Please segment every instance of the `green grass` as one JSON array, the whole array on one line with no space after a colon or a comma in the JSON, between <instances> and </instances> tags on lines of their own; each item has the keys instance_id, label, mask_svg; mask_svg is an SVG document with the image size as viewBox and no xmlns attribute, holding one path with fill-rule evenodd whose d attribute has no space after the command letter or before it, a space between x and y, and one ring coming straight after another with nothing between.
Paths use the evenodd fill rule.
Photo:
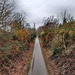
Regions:
<instances>
[{"instance_id":1,"label":"green grass","mask_svg":"<svg viewBox=\"0 0 75 75\"><path fill-rule=\"evenodd\" d=\"M31 59L30 59L27 66L27 75L28 75L30 68L31 63Z\"/></svg>"},{"instance_id":2,"label":"green grass","mask_svg":"<svg viewBox=\"0 0 75 75\"><path fill-rule=\"evenodd\" d=\"M28 63L28 65L27 65L27 73L26 73L28 75L30 69L31 61L32 60L32 56L31 57ZM32 55L33 55L33 52L32 52ZM33 48L34 49L34 48ZM34 51L34 50L33 51Z\"/></svg>"}]
</instances>

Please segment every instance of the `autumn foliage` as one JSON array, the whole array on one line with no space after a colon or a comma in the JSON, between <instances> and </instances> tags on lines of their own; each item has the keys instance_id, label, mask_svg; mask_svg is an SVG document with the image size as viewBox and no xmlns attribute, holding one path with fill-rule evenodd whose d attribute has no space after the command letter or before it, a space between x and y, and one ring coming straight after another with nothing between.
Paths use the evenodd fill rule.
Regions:
<instances>
[{"instance_id":1,"label":"autumn foliage","mask_svg":"<svg viewBox=\"0 0 75 75\"><path fill-rule=\"evenodd\" d=\"M26 30L20 30L18 34L18 39L23 42L23 41L27 41L27 34Z\"/></svg>"},{"instance_id":2,"label":"autumn foliage","mask_svg":"<svg viewBox=\"0 0 75 75\"><path fill-rule=\"evenodd\" d=\"M19 30L18 31L17 35L10 32L6 32L6 31L1 33L0 36L0 40L1 38L0 43L0 64L2 64L2 62L6 60L9 61L10 56L12 58L13 58L26 50L28 50L28 49L30 45L29 43L32 42L32 37L34 37L33 39L33 41L35 37L33 36L31 32L30 31L30 30L24 28ZM15 31L15 33L16 33L16 32Z\"/></svg>"},{"instance_id":3,"label":"autumn foliage","mask_svg":"<svg viewBox=\"0 0 75 75\"><path fill-rule=\"evenodd\" d=\"M53 54L57 55L55 54L60 54L58 53L63 51L61 50L65 50L72 45L75 44L74 41L75 43L75 21L71 21L73 22L66 23L62 25L61 24L58 28L50 27L46 28L48 27L44 27L42 30L42 32L40 32L39 36L40 36L44 44L44 47L49 47L49 48L53 53Z\"/></svg>"}]
</instances>

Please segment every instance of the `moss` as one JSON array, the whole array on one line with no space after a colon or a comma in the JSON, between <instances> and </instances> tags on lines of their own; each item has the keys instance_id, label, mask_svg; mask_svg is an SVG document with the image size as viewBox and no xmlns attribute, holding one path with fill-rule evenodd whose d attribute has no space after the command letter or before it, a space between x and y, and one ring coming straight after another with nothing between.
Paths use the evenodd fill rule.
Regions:
<instances>
[{"instance_id":1,"label":"moss","mask_svg":"<svg viewBox=\"0 0 75 75\"><path fill-rule=\"evenodd\" d=\"M27 75L28 75L30 68L31 63L31 59L30 59L27 66Z\"/></svg>"}]
</instances>

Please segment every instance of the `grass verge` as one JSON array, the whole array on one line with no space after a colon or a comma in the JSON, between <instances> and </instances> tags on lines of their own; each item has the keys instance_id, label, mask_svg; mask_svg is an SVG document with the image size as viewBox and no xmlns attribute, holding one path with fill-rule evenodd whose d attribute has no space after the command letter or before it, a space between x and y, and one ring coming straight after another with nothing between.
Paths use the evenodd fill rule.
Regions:
<instances>
[{"instance_id":1,"label":"grass verge","mask_svg":"<svg viewBox=\"0 0 75 75\"><path fill-rule=\"evenodd\" d=\"M27 66L27 73L26 74L28 75L29 73L30 68L31 64L32 57L34 49L34 46L33 49L32 54ZM34 43L34 45L35 45L35 44Z\"/></svg>"},{"instance_id":2,"label":"grass verge","mask_svg":"<svg viewBox=\"0 0 75 75\"><path fill-rule=\"evenodd\" d=\"M28 75L30 69L31 61L32 58L31 58L28 63L27 68L27 75Z\"/></svg>"}]
</instances>

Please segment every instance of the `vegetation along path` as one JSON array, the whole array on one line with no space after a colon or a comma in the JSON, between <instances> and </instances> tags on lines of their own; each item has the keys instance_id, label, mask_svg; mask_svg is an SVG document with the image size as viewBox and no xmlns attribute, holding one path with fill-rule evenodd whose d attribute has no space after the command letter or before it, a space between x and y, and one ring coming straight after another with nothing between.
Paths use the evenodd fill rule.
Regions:
<instances>
[{"instance_id":1,"label":"vegetation along path","mask_svg":"<svg viewBox=\"0 0 75 75\"><path fill-rule=\"evenodd\" d=\"M39 42L38 37L37 37L35 41L35 43L33 55L32 59L31 66L30 70L29 75L48 75L45 63L42 53Z\"/></svg>"}]
</instances>

